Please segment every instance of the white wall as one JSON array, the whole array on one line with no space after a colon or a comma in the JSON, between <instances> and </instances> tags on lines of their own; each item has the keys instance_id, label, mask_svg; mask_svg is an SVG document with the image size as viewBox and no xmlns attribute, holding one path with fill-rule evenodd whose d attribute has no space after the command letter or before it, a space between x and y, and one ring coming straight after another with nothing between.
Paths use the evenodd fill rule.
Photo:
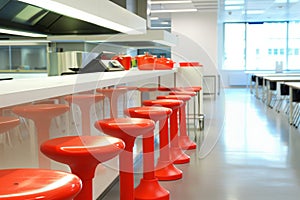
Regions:
<instances>
[{"instance_id":1,"label":"white wall","mask_svg":"<svg viewBox=\"0 0 300 200\"><path fill-rule=\"evenodd\" d=\"M172 33L178 35L179 40L179 44L175 47L172 48L172 58L176 60L182 61L184 58L187 61L198 61L204 65L204 74L213 74L217 73L217 62L218 58L217 53L218 46L217 39L217 12L196 12L194 13L176 13L172 14Z\"/></svg>"},{"instance_id":2,"label":"white wall","mask_svg":"<svg viewBox=\"0 0 300 200\"><path fill-rule=\"evenodd\" d=\"M204 65L204 75L221 75L221 86L228 87L232 83L234 84L240 81L244 81L247 77L243 71L225 71L221 69L221 61L220 61L222 54L222 42L220 38L222 39L222 26L219 26L218 21L218 14L216 10L212 12L206 12L184 13L176 13L172 14L172 33L178 35L179 43L177 46L172 48L172 59L178 62L183 60L190 61L198 61ZM235 79L238 77L239 80Z\"/></svg>"}]
</instances>

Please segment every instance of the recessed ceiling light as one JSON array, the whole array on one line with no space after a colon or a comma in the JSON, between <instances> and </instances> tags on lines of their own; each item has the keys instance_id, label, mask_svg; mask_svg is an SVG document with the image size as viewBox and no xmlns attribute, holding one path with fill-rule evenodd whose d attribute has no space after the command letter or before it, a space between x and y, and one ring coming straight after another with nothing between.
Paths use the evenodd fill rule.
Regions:
<instances>
[{"instance_id":1,"label":"recessed ceiling light","mask_svg":"<svg viewBox=\"0 0 300 200\"><path fill-rule=\"evenodd\" d=\"M158 20L160 18L158 17L150 17L150 20Z\"/></svg>"}]
</instances>

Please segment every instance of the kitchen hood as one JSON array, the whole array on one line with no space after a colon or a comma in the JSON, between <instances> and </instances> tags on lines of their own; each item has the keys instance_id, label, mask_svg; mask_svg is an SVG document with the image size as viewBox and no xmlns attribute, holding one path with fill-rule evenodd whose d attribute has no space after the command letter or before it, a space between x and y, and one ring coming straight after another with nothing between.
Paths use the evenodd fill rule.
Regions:
<instances>
[{"instance_id":1,"label":"kitchen hood","mask_svg":"<svg viewBox=\"0 0 300 200\"><path fill-rule=\"evenodd\" d=\"M49 35L57 35L74 34L78 35L83 34L115 34L119 33L134 34L146 33L146 20L118 5L108 0L86 0L82 1L66 0L0 0L0 28L38 33ZM15 38L15 36L8 34L0 34L0 40ZM55 9L47 6L51 3L58 6L55 8L65 8L63 9ZM68 12L67 8L76 13Z\"/></svg>"},{"instance_id":2,"label":"kitchen hood","mask_svg":"<svg viewBox=\"0 0 300 200\"><path fill-rule=\"evenodd\" d=\"M123 34L114 34L92 35L70 35L52 36L48 36L47 39L52 42L81 42L102 43L106 43L123 46L124 47L131 47L135 48L148 47L171 47L177 45L177 36L167 31L163 30L147 30L146 34L131 35Z\"/></svg>"}]
</instances>

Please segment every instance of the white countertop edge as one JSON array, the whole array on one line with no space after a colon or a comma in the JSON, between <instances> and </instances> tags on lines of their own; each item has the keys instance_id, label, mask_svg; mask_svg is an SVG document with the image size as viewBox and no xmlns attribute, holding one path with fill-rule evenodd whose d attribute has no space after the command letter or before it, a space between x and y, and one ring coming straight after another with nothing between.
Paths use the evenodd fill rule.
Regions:
<instances>
[{"instance_id":1,"label":"white countertop edge","mask_svg":"<svg viewBox=\"0 0 300 200\"><path fill-rule=\"evenodd\" d=\"M42 78L18 79L14 80L2 81L0 83L0 107L4 107L16 105L44 99L66 95L80 92L92 90L113 85L117 85L132 82L139 81L174 73L178 70L174 69L172 70L136 70L113 72L103 72L83 74L61 76L57 76Z\"/></svg>"}]
</instances>

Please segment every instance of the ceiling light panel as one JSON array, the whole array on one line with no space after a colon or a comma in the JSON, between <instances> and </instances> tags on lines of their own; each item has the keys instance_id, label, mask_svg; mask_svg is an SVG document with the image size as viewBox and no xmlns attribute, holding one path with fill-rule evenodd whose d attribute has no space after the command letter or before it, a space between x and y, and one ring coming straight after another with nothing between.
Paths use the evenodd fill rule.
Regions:
<instances>
[{"instance_id":1,"label":"ceiling light panel","mask_svg":"<svg viewBox=\"0 0 300 200\"><path fill-rule=\"evenodd\" d=\"M25 8L14 17L13 21L18 22L25 22L29 20L38 13L42 11L42 9L40 8L29 5L28 4Z\"/></svg>"}]
</instances>

